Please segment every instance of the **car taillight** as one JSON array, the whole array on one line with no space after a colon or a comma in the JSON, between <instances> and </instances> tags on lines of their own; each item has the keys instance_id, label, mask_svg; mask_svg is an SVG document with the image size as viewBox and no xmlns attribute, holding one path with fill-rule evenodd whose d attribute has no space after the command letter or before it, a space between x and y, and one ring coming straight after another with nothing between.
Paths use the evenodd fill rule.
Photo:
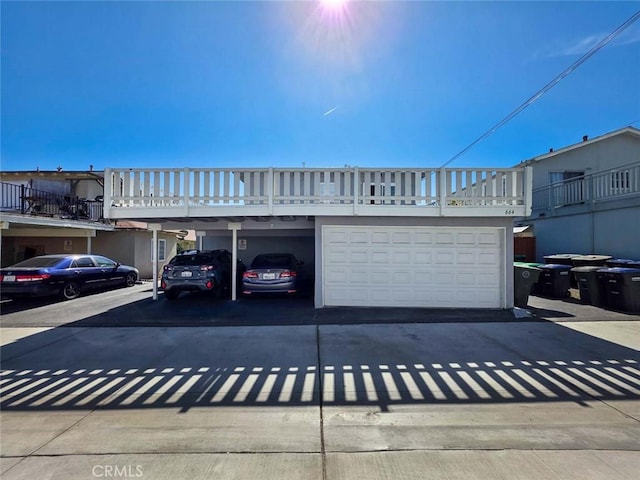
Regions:
<instances>
[{"instance_id":1,"label":"car taillight","mask_svg":"<svg viewBox=\"0 0 640 480\"><path fill-rule=\"evenodd\" d=\"M51 275L49 274L36 274L32 275L19 275L15 278L17 282L22 282L39 281L47 279L51 277Z\"/></svg>"},{"instance_id":2,"label":"car taillight","mask_svg":"<svg viewBox=\"0 0 640 480\"><path fill-rule=\"evenodd\" d=\"M295 277L297 276L297 272L295 271L285 271L280 274L281 279L282 278L286 278Z\"/></svg>"},{"instance_id":3,"label":"car taillight","mask_svg":"<svg viewBox=\"0 0 640 480\"><path fill-rule=\"evenodd\" d=\"M211 271L216 269L216 267L212 265L203 265L205 266L201 266L200 269L202 271Z\"/></svg>"},{"instance_id":4,"label":"car taillight","mask_svg":"<svg viewBox=\"0 0 640 480\"><path fill-rule=\"evenodd\" d=\"M255 272L244 272L243 274L243 278L258 278L258 274Z\"/></svg>"},{"instance_id":5,"label":"car taillight","mask_svg":"<svg viewBox=\"0 0 640 480\"><path fill-rule=\"evenodd\" d=\"M4 278L4 276L2 275L0 275L0 282L2 282Z\"/></svg>"},{"instance_id":6,"label":"car taillight","mask_svg":"<svg viewBox=\"0 0 640 480\"><path fill-rule=\"evenodd\" d=\"M173 266L169 265L165 265L163 268L164 271L169 271L173 270Z\"/></svg>"}]
</instances>

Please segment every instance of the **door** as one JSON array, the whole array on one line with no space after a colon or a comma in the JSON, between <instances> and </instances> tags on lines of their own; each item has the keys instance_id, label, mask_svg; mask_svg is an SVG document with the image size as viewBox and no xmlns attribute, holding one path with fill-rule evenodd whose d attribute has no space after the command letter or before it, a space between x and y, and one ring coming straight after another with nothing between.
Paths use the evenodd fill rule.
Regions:
<instances>
[{"instance_id":1,"label":"door","mask_svg":"<svg viewBox=\"0 0 640 480\"><path fill-rule=\"evenodd\" d=\"M322 232L323 280L322 278L324 306L454 307L479 308L504 308L505 269L504 262L504 228L442 227L324 226Z\"/></svg>"}]
</instances>

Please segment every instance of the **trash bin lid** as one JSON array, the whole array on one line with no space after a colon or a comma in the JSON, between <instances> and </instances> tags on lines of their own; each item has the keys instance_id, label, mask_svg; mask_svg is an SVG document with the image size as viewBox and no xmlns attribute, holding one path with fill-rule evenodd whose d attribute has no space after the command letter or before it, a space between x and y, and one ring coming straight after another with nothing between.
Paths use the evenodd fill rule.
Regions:
<instances>
[{"instance_id":1,"label":"trash bin lid","mask_svg":"<svg viewBox=\"0 0 640 480\"><path fill-rule=\"evenodd\" d=\"M598 269L598 273L603 273L624 274L629 274L640 275L640 268L618 267L612 267L608 268L602 268Z\"/></svg>"},{"instance_id":2,"label":"trash bin lid","mask_svg":"<svg viewBox=\"0 0 640 480\"><path fill-rule=\"evenodd\" d=\"M609 256L603 255L583 255L581 256L577 256L572 258L571 260L574 261L600 261L604 262L609 260L613 257Z\"/></svg>"},{"instance_id":3,"label":"trash bin lid","mask_svg":"<svg viewBox=\"0 0 640 480\"><path fill-rule=\"evenodd\" d=\"M537 268L548 270L562 270L567 271L572 269L573 268L571 265L555 264L543 264L545 265L541 265Z\"/></svg>"},{"instance_id":4,"label":"trash bin lid","mask_svg":"<svg viewBox=\"0 0 640 480\"><path fill-rule=\"evenodd\" d=\"M533 269L539 269L538 267L543 264L532 263L522 262L513 262L513 266L516 268Z\"/></svg>"},{"instance_id":5,"label":"trash bin lid","mask_svg":"<svg viewBox=\"0 0 640 480\"><path fill-rule=\"evenodd\" d=\"M552 254L554 255L549 255L542 257L546 260L547 259L571 259L575 257L585 256L583 255L585 254Z\"/></svg>"},{"instance_id":6,"label":"trash bin lid","mask_svg":"<svg viewBox=\"0 0 640 480\"><path fill-rule=\"evenodd\" d=\"M616 264L627 264L636 262L640 262L635 260L629 259L615 258L611 258L613 259L607 260L607 263Z\"/></svg>"},{"instance_id":7,"label":"trash bin lid","mask_svg":"<svg viewBox=\"0 0 640 480\"><path fill-rule=\"evenodd\" d=\"M581 273L594 272L601 270L603 268L600 266L582 266L578 267L572 267L571 272Z\"/></svg>"}]
</instances>

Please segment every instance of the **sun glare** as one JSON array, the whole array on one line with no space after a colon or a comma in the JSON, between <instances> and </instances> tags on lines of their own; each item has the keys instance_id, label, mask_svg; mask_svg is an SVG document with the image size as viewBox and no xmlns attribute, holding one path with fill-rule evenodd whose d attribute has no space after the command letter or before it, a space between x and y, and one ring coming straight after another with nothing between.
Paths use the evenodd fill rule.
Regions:
<instances>
[{"instance_id":1,"label":"sun glare","mask_svg":"<svg viewBox=\"0 0 640 480\"><path fill-rule=\"evenodd\" d=\"M348 0L320 0L321 3L325 8L333 10L341 10L345 5L347 1Z\"/></svg>"}]
</instances>

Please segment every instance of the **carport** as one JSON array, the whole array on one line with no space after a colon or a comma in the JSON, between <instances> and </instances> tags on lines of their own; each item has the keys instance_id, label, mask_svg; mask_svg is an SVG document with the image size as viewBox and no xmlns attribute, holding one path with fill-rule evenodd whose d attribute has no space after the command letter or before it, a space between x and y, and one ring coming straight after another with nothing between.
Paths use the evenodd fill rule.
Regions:
<instances>
[{"instance_id":1,"label":"carport","mask_svg":"<svg viewBox=\"0 0 640 480\"><path fill-rule=\"evenodd\" d=\"M528 168L504 169L363 169L350 167L338 169L112 169L105 170L105 219L129 218L152 222L152 229L197 230L203 249L225 248L249 264L257 253L291 253L306 263L306 271L314 279L314 303L316 308L328 306L380 306L446 308L469 307L504 309L513 307L513 279L510 273L513 259L512 218L527 215L531 205L531 178Z\"/></svg>"}]
</instances>

